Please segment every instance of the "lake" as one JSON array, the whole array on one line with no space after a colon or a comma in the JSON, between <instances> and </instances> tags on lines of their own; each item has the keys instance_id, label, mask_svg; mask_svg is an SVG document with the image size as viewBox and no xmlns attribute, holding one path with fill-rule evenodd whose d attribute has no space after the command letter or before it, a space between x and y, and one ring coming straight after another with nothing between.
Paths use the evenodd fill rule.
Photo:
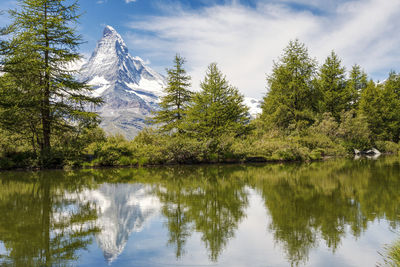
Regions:
<instances>
[{"instance_id":1,"label":"lake","mask_svg":"<svg viewBox=\"0 0 400 267\"><path fill-rule=\"evenodd\" d=\"M179 166L142 168L102 169L72 171L0 172L0 265L5 266L252 266L373 266L383 262L384 247L399 239L400 207L400 157L382 157L376 160L365 159L342 159L309 163Z\"/></svg>"}]
</instances>

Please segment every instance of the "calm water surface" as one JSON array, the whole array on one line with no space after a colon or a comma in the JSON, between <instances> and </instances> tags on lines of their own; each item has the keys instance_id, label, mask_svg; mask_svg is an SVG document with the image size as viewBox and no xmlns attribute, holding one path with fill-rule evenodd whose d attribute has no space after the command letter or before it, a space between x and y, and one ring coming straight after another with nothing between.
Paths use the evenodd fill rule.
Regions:
<instances>
[{"instance_id":1,"label":"calm water surface","mask_svg":"<svg viewBox=\"0 0 400 267\"><path fill-rule=\"evenodd\" d=\"M400 157L385 157L377 160L336 160L306 164L298 164L186 166L134 169L85 170L78 171L12 172L0 172L0 266L235 266L374 266L382 260L383 247L399 238L400 206Z\"/></svg>"}]
</instances>

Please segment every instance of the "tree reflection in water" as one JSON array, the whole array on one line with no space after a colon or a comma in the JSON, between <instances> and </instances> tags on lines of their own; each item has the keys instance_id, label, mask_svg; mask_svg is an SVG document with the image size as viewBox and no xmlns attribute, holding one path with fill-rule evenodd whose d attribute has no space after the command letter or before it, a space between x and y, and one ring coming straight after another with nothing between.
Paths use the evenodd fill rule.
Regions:
<instances>
[{"instance_id":1,"label":"tree reflection in water","mask_svg":"<svg viewBox=\"0 0 400 267\"><path fill-rule=\"evenodd\" d=\"M389 157L374 161L335 160L305 164L229 165L181 166L133 169L86 170L72 172L47 172L28 175L24 173L12 178L3 177L0 189L0 215L0 238L9 253L1 261L29 266L45 265L66 265L78 259L77 251L86 247L91 241L91 237L99 230L96 226L98 211L95 203L85 202L67 196L86 188L96 189L103 183L145 185L151 189L148 193L159 200L161 214L165 219L165 227L168 231L167 246L173 246L177 260L191 253L184 248L194 232L198 233L211 261L216 262L235 234L240 224L246 217L251 192L255 192L262 197L270 223L264 229L272 233L276 243L282 246L290 265L306 264L311 250L318 247L323 243L334 253L341 245L342 240L350 235L358 238L367 230L369 223L377 219L386 219L394 230L398 227L400 210L400 167L398 158Z\"/></svg>"},{"instance_id":2,"label":"tree reflection in water","mask_svg":"<svg viewBox=\"0 0 400 267\"><path fill-rule=\"evenodd\" d=\"M97 218L96 208L87 203L82 203L68 197L68 192L75 192L90 185L82 182L82 177L69 176L65 175L61 176L52 176L52 172L24 173L15 173L10 180L10 173L1 173L0 200L0 239L7 251L7 255L1 255L2 261L2 266L73 266L78 258L77 251L84 249L92 242L92 237L99 229L94 225Z\"/></svg>"}]
</instances>

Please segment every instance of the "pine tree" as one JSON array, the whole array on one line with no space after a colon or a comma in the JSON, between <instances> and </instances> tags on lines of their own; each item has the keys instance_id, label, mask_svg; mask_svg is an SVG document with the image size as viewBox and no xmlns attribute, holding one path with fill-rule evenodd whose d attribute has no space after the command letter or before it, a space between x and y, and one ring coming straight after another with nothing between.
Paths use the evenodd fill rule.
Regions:
<instances>
[{"instance_id":1,"label":"pine tree","mask_svg":"<svg viewBox=\"0 0 400 267\"><path fill-rule=\"evenodd\" d=\"M308 125L313 122L313 114L316 110L316 106L317 91L314 83L316 70L316 61L309 56L308 51L304 44L296 40L290 42L288 46L284 49L284 53L278 62L274 62L272 74L267 77L267 86L269 90L264 100L262 107L263 111L262 116L267 123L282 129L302 127L304 124Z\"/></svg>"},{"instance_id":2,"label":"pine tree","mask_svg":"<svg viewBox=\"0 0 400 267\"><path fill-rule=\"evenodd\" d=\"M329 112L338 122L340 119L341 113L346 109L348 104L349 98L349 93L346 89L346 85L345 68L341 66L341 61L338 57L335 52L332 51L320 69L318 82L319 88L321 95L321 105L320 110L322 113Z\"/></svg>"},{"instance_id":3,"label":"pine tree","mask_svg":"<svg viewBox=\"0 0 400 267\"><path fill-rule=\"evenodd\" d=\"M248 109L243 103L243 97L236 88L229 85L225 77L218 68L216 62L209 65L206 76L200 86L202 90L193 96L193 104L189 110L188 123L188 127L191 133L198 137L212 138L216 138L225 133L241 134L245 130L245 126L249 119Z\"/></svg>"},{"instance_id":4,"label":"pine tree","mask_svg":"<svg viewBox=\"0 0 400 267\"><path fill-rule=\"evenodd\" d=\"M151 122L157 124L161 124L161 132L173 132L175 131L182 132L182 122L186 115L186 110L193 94L188 88L190 87L190 78L183 67L185 60L177 54L174 59L174 68L171 69L167 69L168 77L168 85L163 91L167 94L161 98L160 106L161 110L155 112L156 116L152 118Z\"/></svg>"},{"instance_id":5,"label":"pine tree","mask_svg":"<svg viewBox=\"0 0 400 267\"><path fill-rule=\"evenodd\" d=\"M8 44L3 60L4 72L6 73L3 84L9 85L1 88L2 118L8 117L3 112L9 115L9 121L23 120L19 123L22 128L15 128L14 131L30 131L41 152L42 156L49 155L51 148L51 134L60 134L66 131L79 131L80 126L90 124L97 121L97 114L85 111L89 104L98 104L102 101L98 98L89 97L90 87L83 82L78 82L74 76L75 72L68 70L68 64L80 58L77 48L81 42L81 36L77 35L73 26L77 21L79 17L77 13L78 7L77 3L67 4L65 0L19 0L19 10L11 10L10 14L13 21L10 28L12 37ZM13 100L10 96L16 97Z\"/></svg>"}]
</instances>

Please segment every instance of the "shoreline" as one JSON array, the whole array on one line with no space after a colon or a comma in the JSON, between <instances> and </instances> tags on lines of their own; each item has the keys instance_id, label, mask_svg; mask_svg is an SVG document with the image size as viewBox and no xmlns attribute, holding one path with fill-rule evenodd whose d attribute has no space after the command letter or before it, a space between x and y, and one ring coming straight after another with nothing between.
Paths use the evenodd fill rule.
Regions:
<instances>
[{"instance_id":1,"label":"shoreline","mask_svg":"<svg viewBox=\"0 0 400 267\"><path fill-rule=\"evenodd\" d=\"M61 167L41 168L26 168L4 169L0 169L0 173L7 172L28 172L51 171L61 170L64 171L89 170L113 169L136 168L136 169L143 168L163 167L184 166L201 166L208 165L212 166L217 165L233 165L256 164L281 164L285 163L289 164L294 163L301 164L305 163L320 162L337 159L357 159L352 156L356 156L351 154L343 156L325 156L321 159L299 160L264 160L224 161L219 162L215 161L204 162L176 163L149 164L137 165L120 165L98 166L87 166L73 167L65 166ZM383 153L377 158L388 156L394 156L396 153ZM370 159L366 156L360 156L359 159Z\"/></svg>"}]
</instances>

